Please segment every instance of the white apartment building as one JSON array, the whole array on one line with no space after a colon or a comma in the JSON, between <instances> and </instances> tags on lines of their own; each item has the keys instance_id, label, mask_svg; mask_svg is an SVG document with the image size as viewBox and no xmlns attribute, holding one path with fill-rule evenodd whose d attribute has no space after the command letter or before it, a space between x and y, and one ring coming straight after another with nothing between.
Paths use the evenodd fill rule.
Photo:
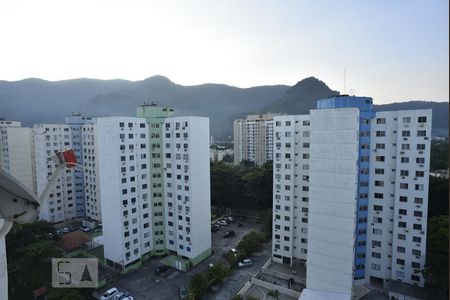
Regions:
<instances>
[{"instance_id":1,"label":"white apartment building","mask_svg":"<svg viewBox=\"0 0 450 300\"><path fill-rule=\"evenodd\" d=\"M21 123L14 121L0 120L0 168L9 173L27 187L30 191L34 191L34 176L32 158L32 132L30 128L25 127L21 127Z\"/></svg>"},{"instance_id":2,"label":"white apartment building","mask_svg":"<svg viewBox=\"0 0 450 300\"><path fill-rule=\"evenodd\" d=\"M52 159L55 153L72 148L72 136L70 126L58 124L40 124L34 126L33 131L34 156L35 172L35 192L39 197L44 190L55 169L55 165ZM73 168L66 168L58 180L55 186L50 192L49 199L41 208L39 218L51 222L59 222L76 217L74 174Z\"/></svg>"},{"instance_id":3,"label":"white apartment building","mask_svg":"<svg viewBox=\"0 0 450 300\"><path fill-rule=\"evenodd\" d=\"M354 287L364 283L390 289L392 283L411 284L422 288L424 284L423 272L426 254L426 235L431 128L431 110L392 111L372 113L370 98L345 96L323 101L308 115L274 117L273 222L273 249L272 258L274 262L293 265L307 261L307 290L318 290L349 298L354 291Z\"/></svg>"},{"instance_id":4,"label":"white apartment building","mask_svg":"<svg viewBox=\"0 0 450 300\"><path fill-rule=\"evenodd\" d=\"M99 222L102 221L101 214L101 202L99 180L99 164L98 164L96 128L95 123L82 125L81 129L82 142L81 153L83 168L83 189L84 205L85 217Z\"/></svg>"},{"instance_id":5,"label":"white apartment building","mask_svg":"<svg viewBox=\"0 0 450 300\"><path fill-rule=\"evenodd\" d=\"M96 160L98 171L97 184L100 191L101 211L103 226L103 240L105 257L107 264L125 273L129 267L140 263L142 259L147 258L152 248L152 213L149 194L150 190L148 182L150 160L148 154L148 129L145 119L132 117L108 117L106 118L98 118L93 130L95 150ZM86 129L93 125L85 125ZM89 147L87 147L83 149L89 151Z\"/></svg>"},{"instance_id":6,"label":"white apartment building","mask_svg":"<svg viewBox=\"0 0 450 300\"><path fill-rule=\"evenodd\" d=\"M368 243L366 258L366 281L374 285L386 286L390 279L424 287L424 279L422 275L425 265L427 221L428 193L431 129L432 114L431 110L407 110L404 111L378 112L372 121L371 132L372 155L371 156L369 208L368 223Z\"/></svg>"},{"instance_id":7,"label":"white apartment building","mask_svg":"<svg viewBox=\"0 0 450 300\"><path fill-rule=\"evenodd\" d=\"M273 261L290 265L295 265L302 261L306 261L307 249L308 217L309 187L309 168L310 126L309 115L293 115L289 116L280 116L274 117L274 146L273 177L274 186L273 199L273 241L272 245Z\"/></svg>"},{"instance_id":8,"label":"white apartment building","mask_svg":"<svg viewBox=\"0 0 450 300\"><path fill-rule=\"evenodd\" d=\"M211 232L210 183L209 156L209 119L201 117L171 117L165 119L163 134L164 158L164 186L165 218L166 246L172 254L176 254L179 259L174 261L174 267L185 270L189 261L194 266L211 254Z\"/></svg>"},{"instance_id":9,"label":"white apartment building","mask_svg":"<svg viewBox=\"0 0 450 300\"><path fill-rule=\"evenodd\" d=\"M234 162L236 165L245 160L253 161L257 165L261 165L268 161L273 160L273 117L277 116L282 114L273 114L269 113L264 115L249 115L244 119L239 119L234 121L233 126L234 152Z\"/></svg>"}]
</instances>

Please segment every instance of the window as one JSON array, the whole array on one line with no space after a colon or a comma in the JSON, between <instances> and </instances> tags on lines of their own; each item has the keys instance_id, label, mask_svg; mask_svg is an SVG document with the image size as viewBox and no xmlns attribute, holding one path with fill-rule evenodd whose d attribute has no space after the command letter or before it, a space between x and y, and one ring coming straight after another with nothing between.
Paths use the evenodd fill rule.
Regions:
<instances>
[{"instance_id":1,"label":"window","mask_svg":"<svg viewBox=\"0 0 450 300\"><path fill-rule=\"evenodd\" d=\"M420 224L413 224L413 229L416 230L422 230L422 225Z\"/></svg>"},{"instance_id":2,"label":"window","mask_svg":"<svg viewBox=\"0 0 450 300\"><path fill-rule=\"evenodd\" d=\"M381 143L376 143L376 149L385 149L385 144Z\"/></svg>"},{"instance_id":3,"label":"window","mask_svg":"<svg viewBox=\"0 0 450 300\"><path fill-rule=\"evenodd\" d=\"M376 131L376 136L379 137L384 137L385 135L385 131Z\"/></svg>"},{"instance_id":4,"label":"window","mask_svg":"<svg viewBox=\"0 0 450 300\"><path fill-rule=\"evenodd\" d=\"M416 269L420 269L420 263L416 262L411 262L411 267Z\"/></svg>"},{"instance_id":5,"label":"window","mask_svg":"<svg viewBox=\"0 0 450 300\"><path fill-rule=\"evenodd\" d=\"M380 265L378 264L371 264L371 269L374 270L379 271L380 269Z\"/></svg>"},{"instance_id":6,"label":"window","mask_svg":"<svg viewBox=\"0 0 450 300\"><path fill-rule=\"evenodd\" d=\"M376 156L376 161L380 162L384 162L385 161L385 157L383 156Z\"/></svg>"},{"instance_id":7,"label":"window","mask_svg":"<svg viewBox=\"0 0 450 300\"><path fill-rule=\"evenodd\" d=\"M397 259L397 261L396 261L398 265L404 266L405 264L405 260L401 259Z\"/></svg>"},{"instance_id":8,"label":"window","mask_svg":"<svg viewBox=\"0 0 450 300\"><path fill-rule=\"evenodd\" d=\"M381 174L379 175L384 174L384 169L380 168L376 168L375 170L375 174Z\"/></svg>"},{"instance_id":9,"label":"window","mask_svg":"<svg viewBox=\"0 0 450 300\"><path fill-rule=\"evenodd\" d=\"M419 116L418 119L418 123L426 123L427 121L427 117L425 116Z\"/></svg>"},{"instance_id":10,"label":"window","mask_svg":"<svg viewBox=\"0 0 450 300\"><path fill-rule=\"evenodd\" d=\"M399 209L399 214L402 215L407 215L407 210L405 209Z\"/></svg>"},{"instance_id":11,"label":"window","mask_svg":"<svg viewBox=\"0 0 450 300\"><path fill-rule=\"evenodd\" d=\"M411 118L409 117L403 117L402 119L403 123L410 123L411 122Z\"/></svg>"},{"instance_id":12,"label":"window","mask_svg":"<svg viewBox=\"0 0 450 300\"><path fill-rule=\"evenodd\" d=\"M377 211L383 211L383 206L379 205L374 205L374 210Z\"/></svg>"},{"instance_id":13,"label":"window","mask_svg":"<svg viewBox=\"0 0 450 300\"><path fill-rule=\"evenodd\" d=\"M425 144L417 144L417 150L425 150Z\"/></svg>"},{"instance_id":14,"label":"window","mask_svg":"<svg viewBox=\"0 0 450 300\"><path fill-rule=\"evenodd\" d=\"M398 223L398 227L402 228L406 228L406 222L403 222L399 221Z\"/></svg>"},{"instance_id":15,"label":"window","mask_svg":"<svg viewBox=\"0 0 450 300\"><path fill-rule=\"evenodd\" d=\"M419 191L423 191L424 189L424 185L422 184L415 184L415 190Z\"/></svg>"},{"instance_id":16,"label":"window","mask_svg":"<svg viewBox=\"0 0 450 300\"><path fill-rule=\"evenodd\" d=\"M384 118L377 118L376 120L376 124L385 124L386 123L386 119Z\"/></svg>"},{"instance_id":17,"label":"window","mask_svg":"<svg viewBox=\"0 0 450 300\"><path fill-rule=\"evenodd\" d=\"M405 247L398 246L397 248L397 252L400 253L405 253Z\"/></svg>"},{"instance_id":18,"label":"window","mask_svg":"<svg viewBox=\"0 0 450 300\"><path fill-rule=\"evenodd\" d=\"M372 240L372 247L381 247L381 241Z\"/></svg>"},{"instance_id":19,"label":"window","mask_svg":"<svg viewBox=\"0 0 450 300\"><path fill-rule=\"evenodd\" d=\"M420 164L424 164L425 162L425 158L421 157L417 157L416 159L416 163Z\"/></svg>"},{"instance_id":20,"label":"window","mask_svg":"<svg viewBox=\"0 0 450 300\"><path fill-rule=\"evenodd\" d=\"M408 183L400 183L400 189L408 189Z\"/></svg>"},{"instance_id":21,"label":"window","mask_svg":"<svg viewBox=\"0 0 450 300\"><path fill-rule=\"evenodd\" d=\"M376 180L375 182L375 186L383 187L384 185L384 181L380 181Z\"/></svg>"},{"instance_id":22,"label":"window","mask_svg":"<svg viewBox=\"0 0 450 300\"><path fill-rule=\"evenodd\" d=\"M374 193L374 198L379 199L383 199L384 196L383 193Z\"/></svg>"},{"instance_id":23,"label":"window","mask_svg":"<svg viewBox=\"0 0 450 300\"><path fill-rule=\"evenodd\" d=\"M416 171L415 175L417 176L415 177L424 177L424 171Z\"/></svg>"},{"instance_id":24,"label":"window","mask_svg":"<svg viewBox=\"0 0 450 300\"><path fill-rule=\"evenodd\" d=\"M408 176L409 175L409 171L407 170L401 170L400 173L401 176Z\"/></svg>"},{"instance_id":25,"label":"window","mask_svg":"<svg viewBox=\"0 0 450 300\"><path fill-rule=\"evenodd\" d=\"M414 199L414 203L417 204L423 204L423 198L419 197L415 197Z\"/></svg>"},{"instance_id":26,"label":"window","mask_svg":"<svg viewBox=\"0 0 450 300\"><path fill-rule=\"evenodd\" d=\"M376 235L382 235L382 230L381 229L377 229L373 228L373 234Z\"/></svg>"},{"instance_id":27,"label":"window","mask_svg":"<svg viewBox=\"0 0 450 300\"><path fill-rule=\"evenodd\" d=\"M401 157L401 163L409 163L409 157Z\"/></svg>"},{"instance_id":28,"label":"window","mask_svg":"<svg viewBox=\"0 0 450 300\"><path fill-rule=\"evenodd\" d=\"M426 130L418 130L417 132L417 136L420 137L425 137L426 135Z\"/></svg>"},{"instance_id":29,"label":"window","mask_svg":"<svg viewBox=\"0 0 450 300\"><path fill-rule=\"evenodd\" d=\"M421 237L413 236L413 240L412 238L413 242L417 243L421 243Z\"/></svg>"},{"instance_id":30,"label":"window","mask_svg":"<svg viewBox=\"0 0 450 300\"><path fill-rule=\"evenodd\" d=\"M407 202L407 196L400 196L399 199L400 202Z\"/></svg>"},{"instance_id":31,"label":"window","mask_svg":"<svg viewBox=\"0 0 450 300\"><path fill-rule=\"evenodd\" d=\"M410 131L408 130L404 130L406 131L402 131L402 137L409 137L410 135Z\"/></svg>"},{"instance_id":32,"label":"window","mask_svg":"<svg viewBox=\"0 0 450 300\"><path fill-rule=\"evenodd\" d=\"M420 256L421 255L421 251L417 249L412 249L412 254L416 256Z\"/></svg>"},{"instance_id":33,"label":"window","mask_svg":"<svg viewBox=\"0 0 450 300\"><path fill-rule=\"evenodd\" d=\"M402 144L401 146L401 150L409 150L410 149L410 145L408 144Z\"/></svg>"},{"instance_id":34,"label":"window","mask_svg":"<svg viewBox=\"0 0 450 300\"><path fill-rule=\"evenodd\" d=\"M401 240L406 240L406 235L404 234L398 234L398 239Z\"/></svg>"}]
</instances>

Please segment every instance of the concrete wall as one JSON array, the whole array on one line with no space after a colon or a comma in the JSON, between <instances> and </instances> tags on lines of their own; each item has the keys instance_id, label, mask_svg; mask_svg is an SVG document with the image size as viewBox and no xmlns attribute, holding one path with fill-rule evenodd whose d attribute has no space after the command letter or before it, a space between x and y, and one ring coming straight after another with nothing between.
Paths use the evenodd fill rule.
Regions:
<instances>
[{"instance_id":1,"label":"concrete wall","mask_svg":"<svg viewBox=\"0 0 450 300\"><path fill-rule=\"evenodd\" d=\"M311 110L310 167L310 189L308 237L307 288L332 292L351 293L353 281L355 228L356 224L356 204L358 176L357 164L358 156L359 110L355 108L347 108L343 109L327 109Z\"/></svg>"}]
</instances>

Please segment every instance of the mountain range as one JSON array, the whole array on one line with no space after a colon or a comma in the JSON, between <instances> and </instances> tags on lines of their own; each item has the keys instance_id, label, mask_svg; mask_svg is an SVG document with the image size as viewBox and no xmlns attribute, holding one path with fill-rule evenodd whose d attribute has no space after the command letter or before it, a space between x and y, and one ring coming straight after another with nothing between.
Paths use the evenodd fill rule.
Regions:
<instances>
[{"instance_id":1,"label":"mountain range","mask_svg":"<svg viewBox=\"0 0 450 300\"><path fill-rule=\"evenodd\" d=\"M63 123L65 116L76 113L98 117L120 115L131 116L135 115L135 107L145 102L153 101L161 105L169 105L175 108L176 115L193 115L210 117L212 135L219 140L228 140L232 134L232 123L234 119L243 118L246 114L270 112L282 112L290 114L304 114L314 107L317 100L339 94L339 92L331 90L325 83L313 77L305 78L293 86L281 85L262 86L247 88L239 88L222 84L206 84L191 86L184 86L177 84L162 76L154 76L141 81L82 79L65 80L52 82L34 78L17 81L0 81L0 117L19 121L28 126L38 123ZM433 135L448 136L448 102L416 101L409 101L375 106L375 110L416 109L431 108L433 112Z\"/></svg>"}]
</instances>

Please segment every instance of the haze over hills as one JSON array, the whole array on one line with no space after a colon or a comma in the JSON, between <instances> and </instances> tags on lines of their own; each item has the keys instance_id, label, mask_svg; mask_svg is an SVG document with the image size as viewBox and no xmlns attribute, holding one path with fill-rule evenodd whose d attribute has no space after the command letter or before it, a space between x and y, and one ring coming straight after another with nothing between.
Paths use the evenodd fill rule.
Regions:
<instances>
[{"instance_id":1,"label":"haze over hills","mask_svg":"<svg viewBox=\"0 0 450 300\"><path fill-rule=\"evenodd\" d=\"M303 114L315 107L316 100L338 94L339 92L331 90L325 83L313 77L305 78L292 87L284 85L263 86L248 88L239 88L221 84L205 84L193 86L185 86L179 85L162 76L154 76L141 81L78 79L51 82L39 79L28 79L14 82L0 81L0 117L22 121L24 125L32 125L38 123L59 123L64 121L64 116L79 112L93 116L134 115L136 106L146 101L154 101L159 104L173 106L177 115L189 115L206 116L211 118L211 134L217 139L225 139L232 134L232 121L237 118L241 118L250 113L281 112L292 114ZM433 109L433 133L442 136L448 136L448 102L437 102L412 101L375 106L375 110L387 110L429 108Z\"/></svg>"}]
</instances>

